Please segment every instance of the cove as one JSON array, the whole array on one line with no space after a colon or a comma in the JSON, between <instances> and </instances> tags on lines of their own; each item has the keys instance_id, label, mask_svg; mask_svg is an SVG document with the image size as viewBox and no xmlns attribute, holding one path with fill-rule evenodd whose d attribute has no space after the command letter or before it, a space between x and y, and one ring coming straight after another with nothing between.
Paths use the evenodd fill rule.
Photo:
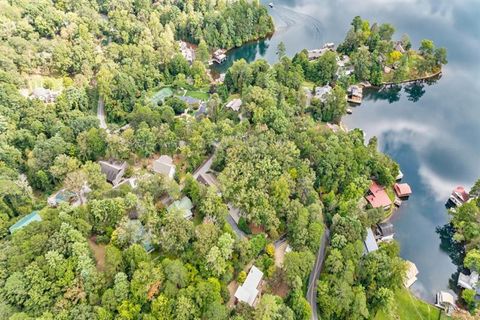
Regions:
<instances>
[{"instance_id":1,"label":"cove","mask_svg":"<svg viewBox=\"0 0 480 320\"><path fill-rule=\"evenodd\" d=\"M352 0L331 1L303 0L274 0L274 7L268 9L275 22L276 32L270 39L250 43L230 51L226 63L213 67L215 71L222 73L237 59L243 58L249 62L262 58L272 63L278 60L276 53L278 44L283 41L286 46L287 55L292 56L300 50L318 48L326 42L342 42L354 16L359 15L363 18L381 23L386 22L393 24L397 31L393 38L399 39L403 33L408 33L416 49L423 38L432 39L438 47L447 47L449 63L443 68L443 76L438 81L379 90L366 90L362 105L353 109L353 114L344 117L343 122L350 128L362 128L367 138L377 136L380 149L399 163L405 176L403 180L411 185L414 194L402 206L392 218L396 233L395 237L401 247L401 257L415 262L420 272L412 290L419 298L432 302L437 291L455 288L457 267L460 250L451 243L451 231L448 225L449 218L444 204L455 185L471 186L480 175L480 105L478 95L480 91L480 66L479 62L480 42L480 5L474 0L450 2L434 0L383 1L379 0L356 1ZM271 1L262 1L266 6Z\"/></svg>"}]
</instances>

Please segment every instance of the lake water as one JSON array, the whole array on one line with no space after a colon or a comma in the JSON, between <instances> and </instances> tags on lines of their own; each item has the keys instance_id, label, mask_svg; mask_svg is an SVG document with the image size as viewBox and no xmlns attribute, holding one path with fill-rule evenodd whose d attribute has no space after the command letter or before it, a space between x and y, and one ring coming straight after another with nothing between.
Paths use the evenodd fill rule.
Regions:
<instances>
[{"instance_id":1,"label":"lake water","mask_svg":"<svg viewBox=\"0 0 480 320\"><path fill-rule=\"evenodd\" d=\"M361 106L355 108L353 114L344 118L347 127L364 129L367 139L377 135L381 150L394 158L400 165L405 176L404 181L409 183L413 191L411 198L402 205L393 218L397 239L401 246L401 256L414 262L419 270L418 281L411 287L414 293L425 300L432 301L437 291L453 288L456 277L458 254L449 241L451 232L446 226L449 219L444 204L452 189L457 185L471 186L480 175L480 18L480 1L400 0L369 0L365 1L351 0L330 1L302 0L274 1L274 8L268 9L274 19L277 31L270 39L249 44L231 51L228 61L216 69L222 73L235 59L244 58L250 62L261 57L273 63L277 60L276 49L281 40L285 43L287 54L291 56L304 48L310 49L320 47L326 42L341 43L354 16L359 15L371 21L392 23L397 31L395 37L399 39L403 33L409 34L415 49L423 38L433 39L436 45L447 47L449 64L444 68L442 77L436 83L377 92L366 92L364 101Z\"/></svg>"}]
</instances>

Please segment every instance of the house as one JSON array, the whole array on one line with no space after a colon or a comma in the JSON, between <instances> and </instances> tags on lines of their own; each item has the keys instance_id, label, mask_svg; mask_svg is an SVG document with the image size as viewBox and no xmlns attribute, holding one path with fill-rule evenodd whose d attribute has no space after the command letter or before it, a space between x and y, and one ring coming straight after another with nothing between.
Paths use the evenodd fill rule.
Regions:
<instances>
[{"instance_id":1,"label":"house","mask_svg":"<svg viewBox=\"0 0 480 320\"><path fill-rule=\"evenodd\" d=\"M215 177L210 173L206 172L202 172L197 176L196 180L206 186L218 187L218 183Z\"/></svg>"},{"instance_id":2,"label":"house","mask_svg":"<svg viewBox=\"0 0 480 320\"><path fill-rule=\"evenodd\" d=\"M395 182L394 187L395 192L399 198L408 198L411 194L412 192L410 186L406 183L396 183Z\"/></svg>"},{"instance_id":3,"label":"house","mask_svg":"<svg viewBox=\"0 0 480 320\"><path fill-rule=\"evenodd\" d=\"M153 162L153 171L157 173L161 174L169 178L169 179L173 179L175 175L176 169L175 165L173 164L173 160L170 156L166 155L163 155Z\"/></svg>"},{"instance_id":4,"label":"house","mask_svg":"<svg viewBox=\"0 0 480 320\"><path fill-rule=\"evenodd\" d=\"M13 225L9 227L9 231L11 234L17 230L22 228L35 221L42 221L42 219L38 211L33 211L33 212L22 218L14 224Z\"/></svg>"},{"instance_id":5,"label":"house","mask_svg":"<svg viewBox=\"0 0 480 320\"><path fill-rule=\"evenodd\" d=\"M378 250L378 246L371 228L366 228L367 235L364 241L364 254L367 254L374 251Z\"/></svg>"},{"instance_id":6,"label":"house","mask_svg":"<svg viewBox=\"0 0 480 320\"><path fill-rule=\"evenodd\" d=\"M242 100L237 98L238 99L234 99L227 103L226 108L232 109L233 111L237 112L239 111L242 104Z\"/></svg>"},{"instance_id":7,"label":"house","mask_svg":"<svg viewBox=\"0 0 480 320\"><path fill-rule=\"evenodd\" d=\"M453 203L455 206L459 206L468 201L469 199L469 195L466 191L463 186L457 186L452 192L449 198L449 201Z\"/></svg>"},{"instance_id":8,"label":"house","mask_svg":"<svg viewBox=\"0 0 480 320\"><path fill-rule=\"evenodd\" d=\"M127 163L125 162L111 161L99 161L100 167L101 165L101 170L106 176L106 180L114 186L118 185L121 181L127 167Z\"/></svg>"},{"instance_id":9,"label":"house","mask_svg":"<svg viewBox=\"0 0 480 320\"><path fill-rule=\"evenodd\" d=\"M394 236L394 228L392 223L388 222L381 222L383 223L378 223L376 227L376 233L375 231L376 239L379 241L389 241L393 240Z\"/></svg>"},{"instance_id":10,"label":"house","mask_svg":"<svg viewBox=\"0 0 480 320\"><path fill-rule=\"evenodd\" d=\"M184 41L179 41L180 50L183 57L191 64L192 64L195 59L195 51L193 47L186 42Z\"/></svg>"},{"instance_id":11,"label":"house","mask_svg":"<svg viewBox=\"0 0 480 320\"><path fill-rule=\"evenodd\" d=\"M398 41L395 43L394 50L398 51L403 54L406 52L406 51L403 46L403 43L400 41Z\"/></svg>"},{"instance_id":12,"label":"house","mask_svg":"<svg viewBox=\"0 0 480 320\"><path fill-rule=\"evenodd\" d=\"M218 49L213 53L213 57L212 60L218 64L220 64L224 62L227 58L226 54L226 50L224 49Z\"/></svg>"},{"instance_id":13,"label":"house","mask_svg":"<svg viewBox=\"0 0 480 320\"><path fill-rule=\"evenodd\" d=\"M308 50L307 53L308 60L315 60L317 59L328 51L329 51L329 49L323 48L321 49L316 49Z\"/></svg>"},{"instance_id":14,"label":"house","mask_svg":"<svg viewBox=\"0 0 480 320\"><path fill-rule=\"evenodd\" d=\"M183 101L189 106L196 107L198 107L203 103L202 100L189 96L179 96L178 98Z\"/></svg>"},{"instance_id":15,"label":"house","mask_svg":"<svg viewBox=\"0 0 480 320\"><path fill-rule=\"evenodd\" d=\"M39 87L34 89L29 97L31 99L37 99L44 102L45 103L51 103L55 102L56 98L60 95L60 91L55 91L41 87Z\"/></svg>"},{"instance_id":16,"label":"house","mask_svg":"<svg viewBox=\"0 0 480 320\"><path fill-rule=\"evenodd\" d=\"M452 294L449 293L444 291L441 291L437 293L436 297L436 301L435 305L443 310L448 314L451 314L452 311L456 309L455 300Z\"/></svg>"},{"instance_id":17,"label":"house","mask_svg":"<svg viewBox=\"0 0 480 320\"><path fill-rule=\"evenodd\" d=\"M417 280L417 276L419 272L416 266L413 262L407 260L406 262L407 268L406 276L404 280L404 285L407 289L408 288Z\"/></svg>"},{"instance_id":18,"label":"house","mask_svg":"<svg viewBox=\"0 0 480 320\"><path fill-rule=\"evenodd\" d=\"M250 270L244 283L240 286L239 286L234 295L236 299L236 302L243 302L248 304L253 307L256 304L259 293L260 293L259 288L262 282L263 274L256 266L252 266Z\"/></svg>"},{"instance_id":19,"label":"house","mask_svg":"<svg viewBox=\"0 0 480 320\"><path fill-rule=\"evenodd\" d=\"M362 102L363 96L363 89L359 86L356 85L352 85L348 87L347 94L347 101L353 103L359 104Z\"/></svg>"},{"instance_id":20,"label":"house","mask_svg":"<svg viewBox=\"0 0 480 320\"><path fill-rule=\"evenodd\" d=\"M324 86L315 88L315 98L316 98L323 102L326 100L327 95L331 92L332 88L331 86L327 85Z\"/></svg>"},{"instance_id":21,"label":"house","mask_svg":"<svg viewBox=\"0 0 480 320\"><path fill-rule=\"evenodd\" d=\"M382 208L386 210L390 209L392 202L389 197L383 186L379 185L376 181L372 181L372 183L365 197L369 204L374 208Z\"/></svg>"},{"instance_id":22,"label":"house","mask_svg":"<svg viewBox=\"0 0 480 320\"><path fill-rule=\"evenodd\" d=\"M192 212L193 206L192 202L188 197L184 196L181 200L174 201L167 209L168 212L172 212L171 211L176 209L182 212L185 219L190 219L194 216Z\"/></svg>"},{"instance_id":23,"label":"house","mask_svg":"<svg viewBox=\"0 0 480 320\"><path fill-rule=\"evenodd\" d=\"M477 286L479 279L479 275L477 272L473 271L469 275L463 274L465 273L460 273L457 281L457 285L462 288L467 289L475 289Z\"/></svg>"},{"instance_id":24,"label":"house","mask_svg":"<svg viewBox=\"0 0 480 320\"><path fill-rule=\"evenodd\" d=\"M63 189L50 196L47 200L47 202L49 206L54 207L58 206L61 202L66 202L70 204L74 202L78 199L78 195L74 192L64 189Z\"/></svg>"},{"instance_id":25,"label":"house","mask_svg":"<svg viewBox=\"0 0 480 320\"><path fill-rule=\"evenodd\" d=\"M195 118L198 120L205 116L207 116L208 112L207 105L205 102L202 102L199 107L195 114Z\"/></svg>"}]
</instances>

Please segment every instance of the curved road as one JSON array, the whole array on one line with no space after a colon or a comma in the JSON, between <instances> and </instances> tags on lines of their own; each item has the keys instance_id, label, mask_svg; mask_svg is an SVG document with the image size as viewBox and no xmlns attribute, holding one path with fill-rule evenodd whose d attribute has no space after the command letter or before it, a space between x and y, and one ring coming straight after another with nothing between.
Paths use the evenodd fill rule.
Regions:
<instances>
[{"instance_id":1,"label":"curved road","mask_svg":"<svg viewBox=\"0 0 480 320\"><path fill-rule=\"evenodd\" d=\"M326 248L328 244L329 240L330 232L328 227L323 234L320 246L318 250L314 267L309 277L309 281L308 286L307 293L306 297L310 305L312 311L312 315L311 319L318 320L317 305L317 281L321 272L326 252Z\"/></svg>"}]
</instances>

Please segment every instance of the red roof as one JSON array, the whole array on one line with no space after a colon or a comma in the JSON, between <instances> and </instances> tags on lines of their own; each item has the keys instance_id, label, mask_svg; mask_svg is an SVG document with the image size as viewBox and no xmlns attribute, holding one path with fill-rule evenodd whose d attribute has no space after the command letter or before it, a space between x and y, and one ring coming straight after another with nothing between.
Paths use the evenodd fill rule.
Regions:
<instances>
[{"instance_id":1,"label":"red roof","mask_svg":"<svg viewBox=\"0 0 480 320\"><path fill-rule=\"evenodd\" d=\"M385 188L374 181L372 181L372 183L369 189L369 194L365 197L370 204L371 204L373 208L377 208L390 206L392 203L388 195L385 190Z\"/></svg>"},{"instance_id":2,"label":"red roof","mask_svg":"<svg viewBox=\"0 0 480 320\"><path fill-rule=\"evenodd\" d=\"M469 197L469 195L465 190L463 186L457 186L456 189L453 190L453 194L454 193L464 202L468 201Z\"/></svg>"},{"instance_id":3,"label":"red roof","mask_svg":"<svg viewBox=\"0 0 480 320\"><path fill-rule=\"evenodd\" d=\"M401 197L408 196L412 193L410 186L406 183L396 183L394 186L394 188L397 194L397 196Z\"/></svg>"}]
</instances>

